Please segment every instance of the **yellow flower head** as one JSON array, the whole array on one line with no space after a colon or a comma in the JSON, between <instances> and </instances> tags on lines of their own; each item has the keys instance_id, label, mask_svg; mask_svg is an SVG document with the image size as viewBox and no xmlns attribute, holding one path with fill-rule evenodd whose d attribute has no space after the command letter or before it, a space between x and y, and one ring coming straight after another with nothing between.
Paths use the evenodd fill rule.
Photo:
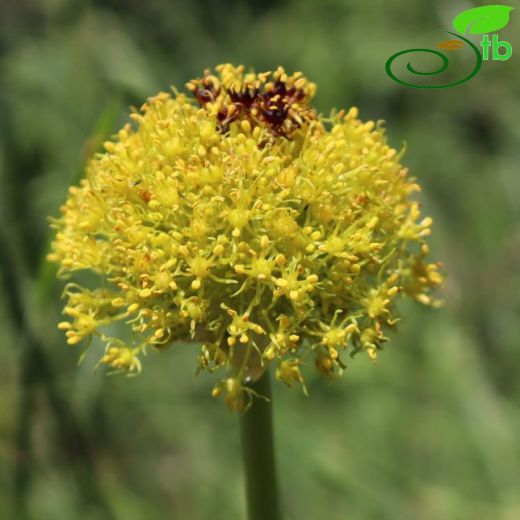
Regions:
<instances>
[{"instance_id":1,"label":"yellow flower head","mask_svg":"<svg viewBox=\"0 0 520 520\"><path fill-rule=\"evenodd\" d=\"M384 329L396 323L394 300L404 294L422 303L431 303L430 290L442 282L436 264L426 263L431 218L421 218L419 205L409 196L420 189L400 163L400 155L387 144L381 122L361 122L355 108L320 117L310 104L316 88L299 73L289 76L282 68L257 75L226 63L188 83L189 95L160 93L148 101L91 162L79 186L71 188L60 218L52 222L57 231L49 259L59 263L59 275L68 276L82 269L97 274L97 287L84 287L71 283L65 288L67 321L60 323L71 345L95 334L107 345L100 361L114 369L135 373L141 370L140 356L148 345L159 351L176 341L201 342L200 369L225 371L212 393L223 397L232 409L243 409L251 392L247 387L273 362L276 377L289 385L304 383L301 369L310 356L319 373L329 377L342 373L344 355L364 351L373 360L385 339ZM109 334L117 320L128 330L127 343Z\"/></svg>"}]
</instances>

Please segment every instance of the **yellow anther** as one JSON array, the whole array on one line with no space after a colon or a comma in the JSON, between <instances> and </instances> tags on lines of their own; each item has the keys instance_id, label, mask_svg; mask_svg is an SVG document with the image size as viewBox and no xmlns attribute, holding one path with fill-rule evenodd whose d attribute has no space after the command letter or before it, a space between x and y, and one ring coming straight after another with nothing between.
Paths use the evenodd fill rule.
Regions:
<instances>
[{"instance_id":1,"label":"yellow anther","mask_svg":"<svg viewBox=\"0 0 520 520\"><path fill-rule=\"evenodd\" d=\"M224 250L224 246L221 244L217 244L213 249L213 254L216 256L220 256L223 254Z\"/></svg>"},{"instance_id":2,"label":"yellow anther","mask_svg":"<svg viewBox=\"0 0 520 520\"><path fill-rule=\"evenodd\" d=\"M140 290L139 293L138 293L141 298L147 298L151 296L152 295L152 291L150 288L147 288Z\"/></svg>"}]
</instances>

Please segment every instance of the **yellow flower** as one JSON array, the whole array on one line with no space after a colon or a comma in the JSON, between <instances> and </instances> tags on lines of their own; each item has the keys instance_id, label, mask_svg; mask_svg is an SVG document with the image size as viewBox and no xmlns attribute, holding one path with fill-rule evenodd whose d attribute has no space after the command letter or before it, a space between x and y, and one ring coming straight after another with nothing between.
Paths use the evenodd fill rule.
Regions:
<instances>
[{"instance_id":1,"label":"yellow flower","mask_svg":"<svg viewBox=\"0 0 520 520\"><path fill-rule=\"evenodd\" d=\"M64 312L70 320L60 323L71 345L97 334L107 346L101 361L115 369L136 373L142 368L138 357L148 345L160 351L176 341L201 342L200 369L225 372L212 395L223 395L228 406L239 410L247 406L248 383L258 378L270 363L275 363L277 377L288 384L304 382L300 368L313 350L317 370L326 376L342 373L344 352L364 351L373 360L385 339L383 329L396 323L394 299L405 294L424 304L433 303L429 292L443 281L436 264L426 262L431 219L421 217L419 205L409 197L420 188L400 162L401 154L387 144L382 122L360 122L356 108L320 117L310 104L316 88L299 73L289 75L282 69L258 74L225 64L188 83L189 93L161 93L149 99L132 118L90 163L83 181L70 189L60 217L52 222L57 231L49 259L59 264L59 275L69 277L79 270L91 270L97 279L90 288L69 283L64 294L68 299ZM107 334L115 320L127 328L133 340L127 345Z\"/></svg>"},{"instance_id":2,"label":"yellow flower","mask_svg":"<svg viewBox=\"0 0 520 520\"><path fill-rule=\"evenodd\" d=\"M275 377L280 380L284 382L287 386L291 387L293 382L304 384L304 380L300 368L302 361L299 359L286 359L280 362L275 372ZM305 385L303 388L305 393L306 393Z\"/></svg>"}]
</instances>

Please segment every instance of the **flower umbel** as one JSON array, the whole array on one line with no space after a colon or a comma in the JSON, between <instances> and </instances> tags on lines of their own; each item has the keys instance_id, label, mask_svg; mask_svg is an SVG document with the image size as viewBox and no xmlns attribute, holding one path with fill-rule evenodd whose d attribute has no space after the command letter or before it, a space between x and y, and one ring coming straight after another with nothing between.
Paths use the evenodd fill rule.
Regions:
<instances>
[{"instance_id":1,"label":"flower umbel","mask_svg":"<svg viewBox=\"0 0 520 520\"><path fill-rule=\"evenodd\" d=\"M79 186L71 188L60 218L52 221L57 233L48 259L59 263L59 274L67 277L82 269L97 274L97 288L70 284L65 288L67 321L60 323L71 345L95 334L107 345L100 361L113 369L140 372L140 356L148 346L160 351L177 340L201 342L200 369L225 372L212 394L222 395L231 408L240 410L247 406L251 394L247 383L256 380L270 363L276 364L275 376L290 386L305 383L300 369L311 356L318 372L330 378L345 369L344 354L364 351L373 360L386 339L382 332L396 323L394 301L403 294L425 304L433 303L429 292L442 282L437 264L426 262L431 218L421 218L420 206L409 197L420 189L400 163L400 154L386 143L382 122L360 122L356 108L322 117L309 105L316 88L299 73L289 76L282 68L258 75L227 64L187 84L191 95L159 93L145 104L91 162ZM110 336L108 327L118 320L128 329L128 343Z\"/></svg>"}]
</instances>

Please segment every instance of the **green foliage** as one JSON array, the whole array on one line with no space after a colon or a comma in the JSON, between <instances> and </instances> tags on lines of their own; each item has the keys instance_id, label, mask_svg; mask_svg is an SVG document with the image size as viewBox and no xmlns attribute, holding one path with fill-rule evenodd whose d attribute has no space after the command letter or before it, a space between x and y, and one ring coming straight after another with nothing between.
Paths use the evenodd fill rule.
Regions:
<instances>
[{"instance_id":1,"label":"green foliage","mask_svg":"<svg viewBox=\"0 0 520 520\"><path fill-rule=\"evenodd\" d=\"M457 12L452 2L309 0L254 2L174 2L38 0L31 2L2 2L0 10L0 305L0 518L103 519L178 518L228 520L244 518L244 505L237 418L208 397L212 378L191 373L197 350L182 344L159 356L150 351L146 372L141 378L108 378L92 370L96 360L87 355L83 364L77 368L77 347L66 347L55 325L60 319L62 285L53 281L54 273L41 263L48 241L47 215L57 215L68 186L78 178L85 162L106 135L121 126L129 105L139 106L149 94L182 84L205 68L228 61L266 70L280 64L290 71L299 69L319 85L317 104L324 113L332 107L359 106L362 119L385 118L392 146L408 143L404 160L423 187L424 213L434 217L432 257L443 259L448 276L443 295L446 306L437 312L410 305L401 311L408 316L375 367L361 358L348 367L344 378L328 385L308 375L310 398L296 391L277 391L275 421L281 485L288 519L372 520L509 519L519 518L520 410L519 288L520 215L518 61L488 62L472 80L453 89L407 89L388 79L383 64L397 50L433 43L427 34L444 28ZM520 22L514 10L509 24L499 34L515 46Z\"/></svg>"}]
</instances>

